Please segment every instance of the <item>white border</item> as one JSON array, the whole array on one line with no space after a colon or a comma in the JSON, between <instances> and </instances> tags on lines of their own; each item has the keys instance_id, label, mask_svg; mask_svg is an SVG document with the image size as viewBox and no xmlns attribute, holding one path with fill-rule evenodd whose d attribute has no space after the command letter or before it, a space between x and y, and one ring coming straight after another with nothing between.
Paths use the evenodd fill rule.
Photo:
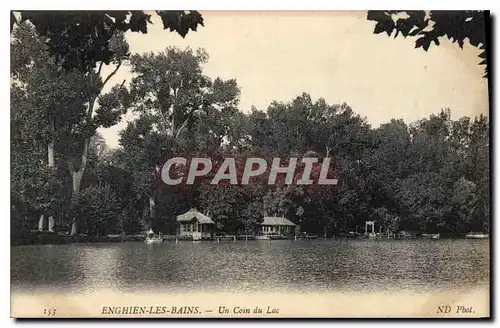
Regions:
<instances>
[{"instance_id":1,"label":"white border","mask_svg":"<svg viewBox=\"0 0 500 328\"><path fill-rule=\"evenodd\" d=\"M494 2L485 0L465 1L456 1L450 7L450 1L440 0L400 1L368 1L356 0L344 1L310 0L306 1L300 0L275 1L263 0L242 0L238 1L230 0L206 1L198 0L168 1L155 0L142 1L139 3L128 0L122 1L116 1L111 6L110 1L99 1L93 0L81 2L62 2L54 0L38 1L20 0L10 6L16 9L70 9L74 10L93 9L128 9L176 9L219 10L327 10L356 10L379 9L401 9L410 10L414 9L423 10L485 10L493 6Z\"/></svg>"}]
</instances>

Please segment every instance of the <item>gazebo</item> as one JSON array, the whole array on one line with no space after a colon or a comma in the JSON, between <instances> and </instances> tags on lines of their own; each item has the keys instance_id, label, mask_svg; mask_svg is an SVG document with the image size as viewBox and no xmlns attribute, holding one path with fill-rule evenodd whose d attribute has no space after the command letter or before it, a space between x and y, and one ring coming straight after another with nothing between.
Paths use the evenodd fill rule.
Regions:
<instances>
[{"instance_id":1,"label":"gazebo","mask_svg":"<svg viewBox=\"0 0 500 328\"><path fill-rule=\"evenodd\" d=\"M289 236L294 235L296 231L295 231L298 226L289 220L283 217L270 217L266 216L260 224L259 235L261 236L276 235L285 236Z\"/></svg>"},{"instance_id":2,"label":"gazebo","mask_svg":"<svg viewBox=\"0 0 500 328\"><path fill-rule=\"evenodd\" d=\"M177 216L177 222L179 223L178 232L178 236L183 237L192 237L193 240L212 239L214 231L215 224L209 216L203 214L195 209L190 209L189 211L183 214Z\"/></svg>"}]
</instances>

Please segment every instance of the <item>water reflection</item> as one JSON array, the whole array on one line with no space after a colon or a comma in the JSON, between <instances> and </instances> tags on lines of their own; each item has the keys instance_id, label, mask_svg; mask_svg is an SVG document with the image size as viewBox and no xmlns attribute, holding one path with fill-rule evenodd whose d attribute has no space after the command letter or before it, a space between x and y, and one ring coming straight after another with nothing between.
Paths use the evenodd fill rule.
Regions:
<instances>
[{"instance_id":1,"label":"water reflection","mask_svg":"<svg viewBox=\"0 0 500 328\"><path fill-rule=\"evenodd\" d=\"M118 253L120 252L120 248L113 245L110 247L104 247L101 245L97 245L93 247L86 247L82 245L79 245L78 252L78 256L75 260L79 262L79 267L84 274L84 279L77 284L83 287L88 291L93 292L97 291L104 286L111 288L116 288L117 281L121 280L117 270L119 263Z\"/></svg>"},{"instance_id":2,"label":"water reflection","mask_svg":"<svg viewBox=\"0 0 500 328\"><path fill-rule=\"evenodd\" d=\"M20 246L12 247L11 281L13 289L53 289L58 288L75 291L95 291L103 288L130 292L139 291L266 291L270 292L293 291L402 291L423 292L462 287L489 286L489 240L448 240L364 241L342 240L284 241L259 241L216 243L207 242L195 243L189 242L156 244L134 243L97 244L90 245Z\"/></svg>"}]
</instances>

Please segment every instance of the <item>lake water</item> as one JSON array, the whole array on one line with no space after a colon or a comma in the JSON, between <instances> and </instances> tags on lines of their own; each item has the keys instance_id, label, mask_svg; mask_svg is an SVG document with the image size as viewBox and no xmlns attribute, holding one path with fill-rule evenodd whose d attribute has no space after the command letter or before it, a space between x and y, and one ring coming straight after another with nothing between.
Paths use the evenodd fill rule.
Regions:
<instances>
[{"instance_id":1,"label":"lake water","mask_svg":"<svg viewBox=\"0 0 500 328\"><path fill-rule=\"evenodd\" d=\"M166 242L162 244L126 243L15 246L11 248L11 285L13 291L30 291L96 292L103 289L121 292L185 292L216 291L249 292L254 291L277 292L291 291L296 292L357 292L376 291L393 292L408 291L416 293L465 288L489 288L490 266L489 240L444 240L289 240L220 242Z\"/></svg>"}]
</instances>

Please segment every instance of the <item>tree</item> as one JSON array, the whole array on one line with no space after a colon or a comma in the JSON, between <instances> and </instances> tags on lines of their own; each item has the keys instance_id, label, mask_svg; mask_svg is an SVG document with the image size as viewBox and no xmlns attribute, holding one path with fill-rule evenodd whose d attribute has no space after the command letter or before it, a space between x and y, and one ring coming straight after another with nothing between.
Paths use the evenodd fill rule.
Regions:
<instances>
[{"instance_id":1,"label":"tree","mask_svg":"<svg viewBox=\"0 0 500 328\"><path fill-rule=\"evenodd\" d=\"M120 203L116 194L109 185L105 184L106 185L97 185L86 188L82 193L78 199L79 213L80 217L85 218L84 223L86 226L89 236L97 237L106 235L114 230L113 228L116 227L122 213Z\"/></svg>"},{"instance_id":2,"label":"tree","mask_svg":"<svg viewBox=\"0 0 500 328\"><path fill-rule=\"evenodd\" d=\"M262 222L265 213L264 202L264 198L266 190L266 186L262 184L250 184L244 187L244 203L240 206L242 206L242 210L240 216L240 220L245 232L245 234L249 234L253 233L258 224Z\"/></svg>"},{"instance_id":3,"label":"tree","mask_svg":"<svg viewBox=\"0 0 500 328\"><path fill-rule=\"evenodd\" d=\"M28 20L36 27L37 33L46 39L46 43L51 54L55 58L58 65L69 70L78 69L86 74L96 68L98 63L111 64L115 59L115 51L111 44L115 35L129 31L133 32L148 33L148 25L152 24L151 15L143 11L20 11L15 13L11 11L11 32L16 24L20 24ZM203 19L200 13L196 11L168 11L156 10L156 14L161 17L164 29L174 31L184 38L190 30L196 31L199 25L203 26Z\"/></svg>"},{"instance_id":4,"label":"tree","mask_svg":"<svg viewBox=\"0 0 500 328\"><path fill-rule=\"evenodd\" d=\"M141 212L130 213L136 216L140 216L144 229L150 229L153 222L154 216L154 193L159 182L158 168L160 168L169 156L175 153L175 144L170 136L166 136L159 133L153 129L153 118L142 114L139 118L128 123L126 128L121 131L119 141L121 148L117 159L118 165L126 171L133 173L131 177L133 184L133 191L136 196L134 203L135 209Z\"/></svg>"},{"instance_id":5,"label":"tree","mask_svg":"<svg viewBox=\"0 0 500 328\"><path fill-rule=\"evenodd\" d=\"M122 134L120 143L126 149L134 149L134 154L130 159L130 165L143 172L142 189L149 196L149 211L151 220L154 220L157 188L160 178L161 168L169 155L175 155L184 150L184 154L204 150L206 155L212 149L218 149L226 132L227 122L237 110L239 90L235 80L224 81L218 77L214 81L203 73L203 64L207 62L208 56L204 50L181 49L169 47L164 51L156 54L150 53L132 56L130 63L134 75L130 87L131 107L139 116L138 120L132 122ZM206 145L211 145L210 149L203 149Z\"/></svg>"},{"instance_id":6,"label":"tree","mask_svg":"<svg viewBox=\"0 0 500 328\"><path fill-rule=\"evenodd\" d=\"M204 183L199 186L199 205L203 210L208 211L210 215L214 220L218 229L229 232L235 233L240 226L239 213L242 213L242 206L244 197L245 197L243 188L241 186L226 184L211 185L207 183Z\"/></svg>"},{"instance_id":7,"label":"tree","mask_svg":"<svg viewBox=\"0 0 500 328\"><path fill-rule=\"evenodd\" d=\"M489 123L487 117L481 115L473 119L467 117L463 117L453 123L452 131L450 137L451 151L455 158L454 170L456 173L456 191L459 191L462 196L456 195L459 204L467 204L460 208L468 210L466 212L460 211L459 216L465 218L469 221L474 220L473 227L479 230L488 230L490 214L490 164ZM474 197L469 197L472 201L465 201L467 195L471 195L474 194Z\"/></svg>"},{"instance_id":8,"label":"tree","mask_svg":"<svg viewBox=\"0 0 500 328\"><path fill-rule=\"evenodd\" d=\"M392 226L392 222L389 217L393 219L401 214L401 204L397 197L397 190L399 181L406 178L409 174L413 172L411 166L414 158L410 156L408 149L411 142L411 136L407 125L402 119L398 120L392 119L390 122L382 124L380 127L373 131L374 145L373 149L363 155L363 167L366 172L365 177L367 188L365 192L370 195L370 207L374 212L373 219L384 224L386 228Z\"/></svg>"},{"instance_id":9,"label":"tree","mask_svg":"<svg viewBox=\"0 0 500 328\"><path fill-rule=\"evenodd\" d=\"M484 11L412 11L388 10L386 11L368 11L367 19L377 22L374 29L374 34L386 33L390 37L394 32L394 39L400 34L405 38L409 36L416 37L415 48L421 48L427 52L433 41L438 47L440 43L439 38L446 37L452 41L452 43L457 43L462 49L466 39L473 46L481 50L479 56L482 60L479 65L485 65L485 79L488 71L487 58L486 29L489 22L489 13Z\"/></svg>"},{"instance_id":10,"label":"tree","mask_svg":"<svg viewBox=\"0 0 500 328\"><path fill-rule=\"evenodd\" d=\"M150 16L141 11L85 12L46 12L24 11L16 14L11 12L11 31L15 26L29 21L44 40L50 54L54 59L58 70L80 71L86 82L87 91L84 96L86 107L79 121L68 127L65 145L68 151L66 156L73 183L73 197L75 201L78 196L82 179L88 159L88 153L90 138L99 126L106 127L114 125L126 109L120 102L124 92L123 85L114 87L108 95L101 95L102 90L111 77L115 75L125 59L129 57L128 48L123 33L127 31L147 33L147 26L150 22ZM198 25L203 25L203 20L200 14L196 12L172 11L156 11L161 18L165 29L175 31L184 37L190 29L195 31ZM100 77L103 65L114 65L115 69L105 78ZM70 235L75 235L77 231L77 221L74 217ZM98 101L100 106L96 109Z\"/></svg>"},{"instance_id":11,"label":"tree","mask_svg":"<svg viewBox=\"0 0 500 328\"><path fill-rule=\"evenodd\" d=\"M474 220L475 204L477 201L477 197L475 192L476 186L473 182L462 177L456 181L453 187L453 198L452 198L454 209L457 214L457 219L453 221L454 225L451 227L455 230L463 230L465 225L468 228L472 228L476 231L477 230L482 231L484 228L482 220Z\"/></svg>"},{"instance_id":12,"label":"tree","mask_svg":"<svg viewBox=\"0 0 500 328\"><path fill-rule=\"evenodd\" d=\"M35 153L41 155L35 162L48 166L49 170L38 170L39 177L44 177L56 183L59 181L52 179L57 175L60 167L56 165L56 159L64 159L56 148L61 148L60 139L72 126L76 122L82 119L86 91L84 76L74 71L60 71L52 58L43 42L29 22L25 22L17 26L12 35L11 48L11 77L13 81L11 85L13 121L16 125L16 132L23 141L29 143L28 147L33 151L35 147L40 149ZM38 227L44 227L46 218L43 212ZM49 216L49 228L54 226L53 218ZM15 156L28 156L19 150ZM22 164L18 162L14 170L20 169ZM37 190L41 194L46 194L45 190ZM49 200L56 195L50 195Z\"/></svg>"},{"instance_id":13,"label":"tree","mask_svg":"<svg viewBox=\"0 0 500 328\"><path fill-rule=\"evenodd\" d=\"M62 72L58 70L53 60L48 53L47 48L32 26L28 23L23 23L14 30L11 45L12 54L11 59L11 76L14 80L12 88L17 88L17 91L23 93L24 98L21 110L18 111L18 115L23 115L25 130L29 131L32 137L47 145L47 162L49 167L55 167L55 142L62 130L66 129L66 122L78 120L78 116L84 105L85 86L83 77L77 73L68 71Z\"/></svg>"},{"instance_id":14,"label":"tree","mask_svg":"<svg viewBox=\"0 0 500 328\"><path fill-rule=\"evenodd\" d=\"M131 61L132 73L135 75L131 82L131 95L134 101L133 106L137 112L154 117L154 128L160 132L178 138L184 129L195 122L195 118L199 114L205 113L209 110L215 110L223 112L232 111L237 111L236 106L238 102L239 90L234 80L224 81L218 77L214 82L207 76L203 74L202 67L210 58L203 48L195 51L189 48L182 50L175 47L169 47L164 51L156 54L150 53L132 56Z\"/></svg>"},{"instance_id":15,"label":"tree","mask_svg":"<svg viewBox=\"0 0 500 328\"><path fill-rule=\"evenodd\" d=\"M402 219L402 227L406 230L422 230L432 233L440 232L445 226L443 218L452 214L452 191L447 185L444 177L436 172L418 172L401 181L398 190L399 200L404 208L403 213L406 215Z\"/></svg>"},{"instance_id":16,"label":"tree","mask_svg":"<svg viewBox=\"0 0 500 328\"><path fill-rule=\"evenodd\" d=\"M486 116L482 115L475 118L470 127L471 142L468 148L470 161L468 162L473 164L469 171L471 174L471 180L477 185L476 192L478 198L474 205L475 207L475 215L482 223L483 230L489 231L490 227L491 209L491 197L490 190L491 186L490 181L490 125L491 123Z\"/></svg>"},{"instance_id":17,"label":"tree","mask_svg":"<svg viewBox=\"0 0 500 328\"><path fill-rule=\"evenodd\" d=\"M124 90L121 86L112 88L108 94L101 94L102 89L128 56L128 46L125 41L123 35L115 35L111 38L109 47L115 52L113 58L116 68L103 80L100 75L104 63L100 62L98 71L90 70L86 75L76 70L60 70L56 60L52 57L42 39L28 20L16 26L13 32L11 75L19 89L25 95L24 109L20 114L24 115L24 129L47 147L48 167L55 167L56 154L59 159L67 163L72 179L74 201L78 196L82 179L87 164L90 141L98 127L110 127L119 120L125 109L120 103ZM75 218L72 228L71 235L76 234L77 223Z\"/></svg>"}]
</instances>

